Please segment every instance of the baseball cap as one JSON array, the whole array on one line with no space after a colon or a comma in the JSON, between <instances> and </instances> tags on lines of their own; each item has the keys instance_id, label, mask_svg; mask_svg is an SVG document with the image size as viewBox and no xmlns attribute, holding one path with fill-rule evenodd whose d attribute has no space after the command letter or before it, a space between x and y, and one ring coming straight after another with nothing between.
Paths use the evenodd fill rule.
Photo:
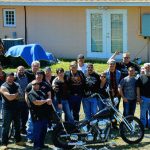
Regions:
<instances>
[{"instance_id":1,"label":"baseball cap","mask_svg":"<svg viewBox=\"0 0 150 150\"><path fill-rule=\"evenodd\" d=\"M31 83L33 85L38 84L40 83L36 80L33 80Z\"/></svg>"},{"instance_id":2,"label":"baseball cap","mask_svg":"<svg viewBox=\"0 0 150 150\"><path fill-rule=\"evenodd\" d=\"M110 63L116 64L116 61L114 59L110 59L108 62L108 64L112 64Z\"/></svg>"},{"instance_id":3,"label":"baseball cap","mask_svg":"<svg viewBox=\"0 0 150 150\"><path fill-rule=\"evenodd\" d=\"M77 59L84 59L84 55L83 54L79 54L77 57Z\"/></svg>"},{"instance_id":4,"label":"baseball cap","mask_svg":"<svg viewBox=\"0 0 150 150\"><path fill-rule=\"evenodd\" d=\"M51 71L51 68L50 67L46 67L45 66L44 71Z\"/></svg>"}]
</instances>

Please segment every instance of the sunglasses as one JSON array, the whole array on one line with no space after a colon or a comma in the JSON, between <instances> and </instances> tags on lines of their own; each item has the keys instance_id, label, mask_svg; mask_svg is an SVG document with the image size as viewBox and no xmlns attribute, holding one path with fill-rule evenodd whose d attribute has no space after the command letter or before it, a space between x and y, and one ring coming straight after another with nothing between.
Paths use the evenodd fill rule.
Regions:
<instances>
[{"instance_id":1,"label":"sunglasses","mask_svg":"<svg viewBox=\"0 0 150 150\"><path fill-rule=\"evenodd\" d=\"M131 57L124 57L124 59L129 59Z\"/></svg>"},{"instance_id":2,"label":"sunglasses","mask_svg":"<svg viewBox=\"0 0 150 150\"><path fill-rule=\"evenodd\" d=\"M99 76L105 78L107 77L105 76Z\"/></svg>"},{"instance_id":3,"label":"sunglasses","mask_svg":"<svg viewBox=\"0 0 150 150\"><path fill-rule=\"evenodd\" d=\"M41 85L38 83L33 83L35 84L31 84L34 85Z\"/></svg>"}]
</instances>

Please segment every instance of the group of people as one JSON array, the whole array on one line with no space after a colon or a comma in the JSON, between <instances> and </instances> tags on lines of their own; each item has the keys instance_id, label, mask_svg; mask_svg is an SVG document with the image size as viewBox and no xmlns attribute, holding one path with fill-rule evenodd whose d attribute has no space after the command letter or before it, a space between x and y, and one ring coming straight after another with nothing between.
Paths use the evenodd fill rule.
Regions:
<instances>
[{"instance_id":1,"label":"group of people","mask_svg":"<svg viewBox=\"0 0 150 150\"><path fill-rule=\"evenodd\" d=\"M1 149L7 149L9 139L8 137L10 125L12 121L14 122L15 134L14 136L16 144L24 146L26 144L21 141L21 137L20 134L27 134L28 142L34 142L34 149L39 150L47 147L44 143L45 137L47 132L47 128L53 118L53 104L58 111L64 110L65 120L73 124L80 119L81 102L82 104L85 115L85 119L89 119L98 111L106 107L102 102L95 97L91 97L92 94L99 93L103 99L118 97L118 98L123 100L123 116L134 115L136 107L136 103L139 102L141 107L140 112L140 118L145 128L150 126L150 119L147 118L150 116L150 93L148 90L150 86L150 63L146 63L141 67L130 61L130 53L123 53L123 60L120 62L116 62L115 57L120 53L116 52L108 61L108 69L105 71L99 74L94 71L94 67L92 63L85 63L84 54L79 54L76 61L70 61L69 70L65 72L63 68L57 68L54 76L50 67L45 67L44 70L40 70L40 61L32 61L31 70L27 70L22 66L17 67L16 73L11 72L6 74L3 70L0 64L0 90L2 102L2 130L1 141L2 145ZM113 125L117 128L117 123ZM119 103L117 107L119 110ZM109 88L109 94L107 93Z\"/></svg>"}]
</instances>

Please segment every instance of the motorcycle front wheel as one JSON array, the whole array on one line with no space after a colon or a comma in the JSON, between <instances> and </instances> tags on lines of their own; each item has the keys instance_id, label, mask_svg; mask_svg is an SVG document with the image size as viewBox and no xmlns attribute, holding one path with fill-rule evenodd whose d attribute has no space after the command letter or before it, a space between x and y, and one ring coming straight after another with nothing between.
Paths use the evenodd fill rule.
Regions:
<instances>
[{"instance_id":1,"label":"motorcycle front wheel","mask_svg":"<svg viewBox=\"0 0 150 150\"><path fill-rule=\"evenodd\" d=\"M64 123L65 129L67 130L67 134L65 131L61 124L60 124L54 128L52 135L53 135L52 138L52 139L54 146L65 149L71 149L75 146L73 145L69 145L69 144L71 141L69 136L66 135L69 134L77 132L76 126L75 126L72 124L68 123Z\"/></svg>"},{"instance_id":2,"label":"motorcycle front wheel","mask_svg":"<svg viewBox=\"0 0 150 150\"><path fill-rule=\"evenodd\" d=\"M131 144L137 144L142 141L142 140L144 136L144 129L143 125L140 120L136 117L132 116L127 116L125 119L127 120L128 124L131 128L131 130L129 130L129 129L125 123L123 122L121 122L120 127L120 135L121 137L126 143Z\"/></svg>"}]
</instances>

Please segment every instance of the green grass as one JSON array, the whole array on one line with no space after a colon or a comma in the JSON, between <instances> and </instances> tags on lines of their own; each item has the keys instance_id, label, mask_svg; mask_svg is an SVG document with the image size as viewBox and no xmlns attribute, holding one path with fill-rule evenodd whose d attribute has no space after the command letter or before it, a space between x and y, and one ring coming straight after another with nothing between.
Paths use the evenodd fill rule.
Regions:
<instances>
[{"instance_id":1,"label":"green grass","mask_svg":"<svg viewBox=\"0 0 150 150\"><path fill-rule=\"evenodd\" d=\"M112 141L115 141L117 143L117 147L113 148L109 148L109 149L114 150L149 150L150 148L150 130L149 130L147 131L146 132L146 136L140 144L130 145L129 145L122 140L119 136L119 133L117 138ZM61 60L60 63L54 64L50 66L52 69L52 71L55 75L56 69L61 67L65 69L63 70L69 70L69 64L71 60ZM107 69L108 65L105 63L104 62L92 61L94 65L94 68L96 72L100 73ZM27 150L32 149L32 145L28 143L26 147L22 147L16 146L12 143L10 145L9 143L9 148L12 149L18 150L21 149ZM97 150L101 148L106 144L107 147L108 145L108 143L104 143L96 145L95 145L91 147L92 149ZM48 144L50 148L48 149L51 150L55 150L52 148L51 141L51 137L48 135L46 139L46 144ZM135 116L139 117L140 113L140 107L141 106L137 105L136 112L135 111ZM5 68L7 69L3 69L7 72L16 72L16 68ZM81 107L80 118L81 119L85 118L84 117L83 109ZM122 111L123 109L123 105L121 101L120 106L120 110ZM91 62L90 60L86 62Z\"/></svg>"},{"instance_id":2,"label":"green grass","mask_svg":"<svg viewBox=\"0 0 150 150\"><path fill-rule=\"evenodd\" d=\"M56 69L61 67L64 68L65 71L70 69L69 68L70 61L73 61L71 60L60 60L60 62L52 65L50 66L52 70L52 71L55 75ZM94 64L94 68L96 72L100 73L107 69L107 66L109 66L105 63L100 62L96 61L97 62L92 61L92 62ZM16 72L16 68L5 68L4 71L7 72ZM87 63L90 62L91 62L91 61L87 61ZM29 67L26 69L31 69ZM42 69L45 67L40 68Z\"/></svg>"}]
</instances>

